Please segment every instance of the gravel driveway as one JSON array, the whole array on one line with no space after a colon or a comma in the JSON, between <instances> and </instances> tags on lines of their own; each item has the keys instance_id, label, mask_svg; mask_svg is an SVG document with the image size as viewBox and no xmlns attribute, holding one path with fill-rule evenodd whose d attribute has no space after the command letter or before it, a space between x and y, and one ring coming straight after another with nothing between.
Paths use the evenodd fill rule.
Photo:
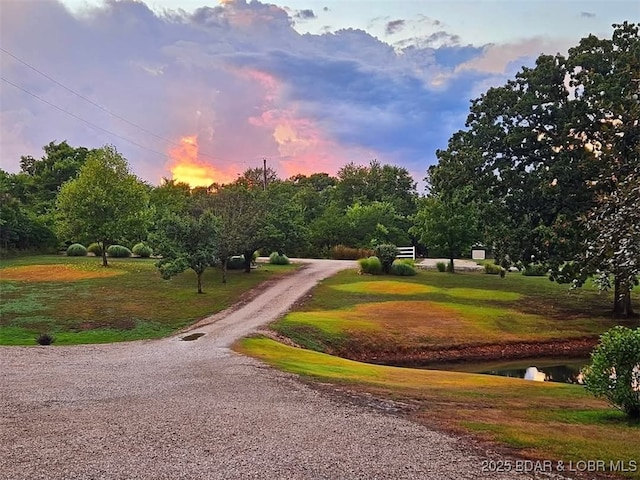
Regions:
<instances>
[{"instance_id":1,"label":"gravel driveway","mask_svg":"<svg viewBox=\"0 0 640 480\"><path fill-rule=\"evenodd\" d=\"M160 340L66 347L0 347L0 479L295 479L300 478L345 479L432 479L521 478L513 474L482 473L483 460L461 439L441 433L371 408L361 407L305 386L292 375L284 374L227 349L234 340L285 312L295 300L306 293L317 281L351 265L349 261L313 261L305 268L271 287L248 304L228 314L219 314L201 323L195 331L207 334L196 341L181 341L178 336Z\"/></svg>"}]
</instances>

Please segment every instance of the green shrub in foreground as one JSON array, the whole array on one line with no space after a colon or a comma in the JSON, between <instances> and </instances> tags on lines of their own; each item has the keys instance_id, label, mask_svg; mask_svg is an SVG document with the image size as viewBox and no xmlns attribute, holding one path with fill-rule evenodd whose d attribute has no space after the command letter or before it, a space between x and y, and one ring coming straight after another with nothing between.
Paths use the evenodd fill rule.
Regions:
<instances>
[{"instance_id":1,"label":"green shrub in foreground","mask_svg":"<svg viewBox=\"0 0 640 480\"><path fill-rule=\"evenodd\" d=\"M363 274L379 275L383 273L383 269L382 264L379 258L375 256L371 256L371 257L363 259L358 260L360 268L360 273Z\"/></svg>"},{"instance_id":2,"label":"green shrub in foreground","mask_svg":"<svg viewBox=\"0 0 640 480\"><path fill-rule=\"evenodd\" d=\"M290 264L290 260L289 259L286 255L282 254L282 255L277 252L273 252L269 257L269 262L270 264L279 265L286 265Z\"/></svg>"},{"instance_id":3,"label":"green shrub in foreground","mask_svg":"<svg viewBox=\"0 0 640 480\"><path fill-rule=\"evenodd\" d=\"M397 245L389 244L382 244L375 247L375 254L379 259L382 265L383 271L385 273L390 273L391 266L393 263L398 253Z\"/></svg>"},{"instance_id":4,"label":"green shrub in foreground","mask_svg":"<svg viewBox=\"0 0 640 480\"><path fill-rule=\"evenodd\" d=\"M446 272L447 268L447 266L446 262L437 262L436 265L437 270L440 272Z\"/></svg>"},{"instance_id":5,"label":"green shrub in foreground","mask_svg":"<svg viewBox=\"0 0 640 480\"><path fill-rule=\"evenodd\" d=\"M128 248L121 245L112 245L107 248L107 254L109 257L120 258L124 258L131 257L132 253Z\"/></svg>"},{"instance_id":6,"label":"green shrub in foreground","mask_svg":"<svg viewBox=\"0 0 640 480\"><path fill-rule=\"evenodd\" d=\"M96 242L92 242L87 248L88 253L92 253L96 256L102 256L102 248L100 244Z\"/></svg>"},{"instance_id":7,"label":"green shrub in foreground","mask_svg":"<svg viewBox=\"0 0 640 480\"><path fill-rule=\"evenodd\" d=\"M412 276L417 274L416 270L414 266L410 263L402 260L396 260L391 267L391 274L399 276Z\"/></svg>"},{"instance_id":8,"label":"green shrub in foreground","mask_svg":"<svg viewBox=\"0 0 640 480\"><path fill-rule=\"evenodd\" d=\"M586 389L598 397L604 397L615 407L621 410L630 418L640 418L640 329L631 329L621 326L615 326L600 337L600 342L591 355L591 363L583 371Z\"/></svg>"},{"instance_id":9,"label":"green shrub in foreground","mask_svg":"<svg viewBox=\"0 0 640 480\"><path fill-rule=\"evenodd\" d=\"M78 243L75 243L70 245L67 249L66 254L67 252L67 256L86 256L87 254L87 249L82 245Z\"/></svg>"},{"instance_id":10,"label":"green shrub in foreground","mask_svg":"<svg viewBox=\"0 0 640 480\"><path fill-rule=\"evenodd\" d=\"M151 247L142 242L135 244L132 249L132 253L140 257L145 258L149 258L152 254L153 252Z\"/></svg>"}]
</instances>

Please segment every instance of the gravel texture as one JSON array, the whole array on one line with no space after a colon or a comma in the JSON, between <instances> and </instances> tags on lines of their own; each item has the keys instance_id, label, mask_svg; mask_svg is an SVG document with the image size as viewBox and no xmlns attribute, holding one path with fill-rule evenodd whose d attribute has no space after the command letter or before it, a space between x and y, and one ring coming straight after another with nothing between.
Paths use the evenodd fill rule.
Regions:
<instances>
[{"instance_id":1,"label":"gravel texture","mask_svg":"<svg viewBox=\"0 0 640 480\"><path fill-rule=\"evenodd\" d=\"M244 306L206 319L192 331L206 334L195 341L180 341L181 335L161 340L67 347L0 347L0 479L321 479L414 479L531 478L513 473L481 472L485 457L460 438L437 432L380 410L364 407L309 387L292 376L274 370L257 361L232 352L227 348L234 340L284 313L296 299L305 294L317 281L351 265L349 261L313 261L301 271L277 283Z\"/></svg>"}]
</instances>

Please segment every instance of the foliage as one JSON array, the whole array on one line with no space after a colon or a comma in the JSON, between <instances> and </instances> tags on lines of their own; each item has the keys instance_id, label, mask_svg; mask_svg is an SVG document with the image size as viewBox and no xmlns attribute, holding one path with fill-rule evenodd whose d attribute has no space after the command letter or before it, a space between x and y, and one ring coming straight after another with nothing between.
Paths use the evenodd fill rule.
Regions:
<instances>
[{"instance_id":1,"label":"foliage","mask_svg":"<svg viewBox=\"0 0 640 480\"><path fill-rule=\"evenodd\" d=\"M396 245L390 244L382 244L375 247L374 251L376 256L380 261L382 265L383 272L387 274L390 273L391 267L397 255L398 251Z\"/></svg>"},{"instance_id":2,"label":"foliage","mask_svg":"<svg viewBox=\"0 0 640 480\"><path fill-rule=\"evenodd\" d=\"M460 256L462 252L469 249L479 238L477 209L474 203L466 199L466 192L458 192L451 195L431 195L422 202L415 217L414 226L409 230L428 248L439 249L446 252L449 262L449 271L454 272L454 259Z\"/></svg>"},{"instance_id":3,"label":"foliage","mask_svg":"<svg viewBox=\"0 0 640 480\"><path fill-rule=\"evenodd\" d=\"M620 326L615 326L600 337L600 343L592 353L591 358L591 364L584 370L584 379L587 390L599 397L604 397L614 406L633 418L640 418L640 329L631 329Z\"/></svg>"},{"instance_id":4,"label":"foliage","mask_svg":"<svg viewBox=\"0 0 640 480\"><path fill-rule=\"evenodd\" d=\"M36 338L36 342L40 345L47 346L53 344L55 340L55 337L50 334L46 333L41 333Z\"/></svg>"},{"instance_id":5,"label":"foliage","mask_svg":"<svg viewBox=\"0 0 640 480\"><path fill-rule=\"evenodd\" d=\"M526 276L545 276L548 271L548 266L543 264L527 264L522 271L522 274Z\"/></svg>"},{"instance_id":6,"label":"foliage","mask_svg":"<svg viewBox=\"0 0 640 480\"><path fill-rule=\"evenodd\" d=\"M96 256L102 256L102 248L100 244L96 242L92 242L94 243L89 244L87 248L87 252L92 253Z\"/></svg>"},{"instance_id":7,"label":"foliage","mask_svg":"<svg viewBox=\"0 0 640 480\"><path fill-rule=\"evenodd\" d=\"M278 253L279 252L272 252L270 256L269 257L269 262L270 264L279 265L286 265L290 264L290 260L289 259L286 255Z\"/></svg>"},{"instance_id":8,"label":"foliage","mask_svg":"<svg viewBox=\"0 0 640 480\"><path fill-rule=\"evenodd\" d=\"M623 243L637 244L638 235L630 225L637 225L637 220L624 223L615 211L626 204L631 210L638 200L630 185L637 185L640 136L638 89L640 74L640 39L637 25L625 22L614 26L612 38L603 40L590 34L569 50L568 56L539 56L534 68L524 68L502 87L492 88L472 103L465 130L453 134L446 150L437 152L439 164L429 169L427 180L432 192L451 195L465 190L478 207L486 243L491 245L498 261L505 266L514 263L543 263L549 265L552 279L582 285L590 275L599 274L602 280L614 276L615 290L614 314L621 316L632 316L629 291L637 279L638 250L623 248ZM566 262L572 260L576 268L561 270Z\"/></svg>"},{"instance_id":9,"label":"foliage","mask_svg":"<svg viewBox=\"0 0 640 480\"><path fill-rule=\"evenodd\" d=\"M356 260L374 255L374 251L371 249L359 248L355 248L349 247L342 245L336 245L330 250L330 255L332 259L341 260Z\"/></svg>"},{"instance_id":10,"label":"foliage","mask_svg":"<svg viewBox=\"0 0 640 480\"><path fill-rule=\"evenodd\" d=\"M209 210L198 216L188 215L184 216L172 215L162 219L156 232L151 236L152 242L155 246L155 250L162 258L156 264L163 278L168 279L177 275L190 268L197 274L197 290L199 294L203 293L202 286L202 277L207 267L215 265L219 250L218 245L220 225L220 219Z\"/></svg>"},{"instance_id":11,"label":"foliage","mask_svg":"<svg viewBox=\"0 0 640 480\"><path fill-rule=\"evenodd\" d=\"M51 216L57 194L64 183L76 177L80 169L84 164L92 150L82 147L72 147L65 141L57 143L53 141L43 147L44 156L39 159L35 159L31 156L22 156L20 162L21 171L12 177L15 185L14 193L21 203L28 207L29 212L44 221L51 228Z\"/></svg>"},{"instance_id":12,"label":"foliage","mask_svg":"<svg viewBox=\"0 0 640 480\"><path fill-rule=\"evenodd\" d=\"M72 244L68 247L66 252L68 256L86 256L87 254L87 249L83 245L78 243L73 243L75 244Z\"/></svg>"},{"instance_id":13,"label":"foliage","mask_svg":"<svg viewBox=\"0 0 640 480\"><path fill-rule=\"evenodd\" d=\"M360 267L360 273L367 274L375 275L379 275L383 273L383 268L382 263L379 258L375 256L373 256L366 258L362 258L357 261Z\"/></svg>"},{"instance_id":14,"label":"foliage","mask_svg":"<svg viewBox=\"0 0 640 480\"><path fill-rule=\"evenodd\" d=\"M415 267L410 263L406 262L401 259L393 262L390 273L394 275L401 276L412 276L417 274Z\"/></svg>"},{"instance_id":15,"label":"foliage","mask_svg":"<svg viewBox=\"0 0 640 480\"><path fill-rule=\"evenodd\" d=\"M128 248L124 246L120 245L110 245L107 249L107 256L114 258L126 258L131 257L132 251Z\"/></svg>"},{"instance_id":16,"label":"foliage","mask_svg":"<svg viewBox=\"0 0 640 480\"><path fill-rule=\"evenodd\" d=\"M0 249L6 251L23 250L48 250L57 245L57 239L45 221L32 212L29 207L20 200L21 188L17 186L16 176L8 174L0 169Z\"/></svg>"},{"instance_id":17,"label":"foliage","mask_svg":"<svg viewBox=\"0 0 640 480\"><path fill-rule=\"evenodd\" d=\"M484 265L485 271L485 273L493 275L500 275L500 277L504 278L506 274L506 269L500 265L493 263L487 263Z\"/></svg>"},{"instance_id":18,"label":"foliage","mask_svg":"<svg viewBox=\"0 0 640 480\"><path fill-rule=\"evenodd\" d=\"M57 228L61 238L82 238L99 242L103 250L103 266L107 266L106 248L108 244L128 236L145 237L148 215L148 196L146 187L139 181L137 177L129 172L127 161L111 146L105 146L90 153L76 178L65 183L61 188L56 201Z\"/></svg>"},{"instance_id":19,"label":"foliage","mask_svg":"<svg viewBox=\"0 0 640 480\"><path fill-rule=\"evenodd\" d=\"M133 254L143 258L148 258L152 255L153 251L151 247L147 245L143 242L140 242L133 246L132 251Z\"/></svg>"},{"instance_id":20,"label":"foliage","mask_svg":"<svg viewBox=\"0 0 640 480\"><path fill-rule=\"evenodd\" d=\"M439 272L445 272L447 267L447 266L446 262L437 262L436 265L436 267Z\"/></svg>"}]
</instances>

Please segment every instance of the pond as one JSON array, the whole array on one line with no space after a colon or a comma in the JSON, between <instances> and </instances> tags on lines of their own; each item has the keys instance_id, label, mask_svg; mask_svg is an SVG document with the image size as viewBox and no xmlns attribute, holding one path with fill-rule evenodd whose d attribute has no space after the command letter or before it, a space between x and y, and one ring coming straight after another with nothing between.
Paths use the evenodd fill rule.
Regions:
<instances>
[{"instance_id":1,"label":"pond","mask_svg":"<svg viewBox=\"0 0 640 480\"><path fill-rule=\"evenodd\" d=\"M570 359L562 358L533 358L529 359L520 359L512 361L470 362L432 365L422 367L427 369L443 370L503 376L517 378L525 378L530 380L547 381L566 383L581 384L580 370L590 362L589 358Z\"/></svg>"}]
</instances>

